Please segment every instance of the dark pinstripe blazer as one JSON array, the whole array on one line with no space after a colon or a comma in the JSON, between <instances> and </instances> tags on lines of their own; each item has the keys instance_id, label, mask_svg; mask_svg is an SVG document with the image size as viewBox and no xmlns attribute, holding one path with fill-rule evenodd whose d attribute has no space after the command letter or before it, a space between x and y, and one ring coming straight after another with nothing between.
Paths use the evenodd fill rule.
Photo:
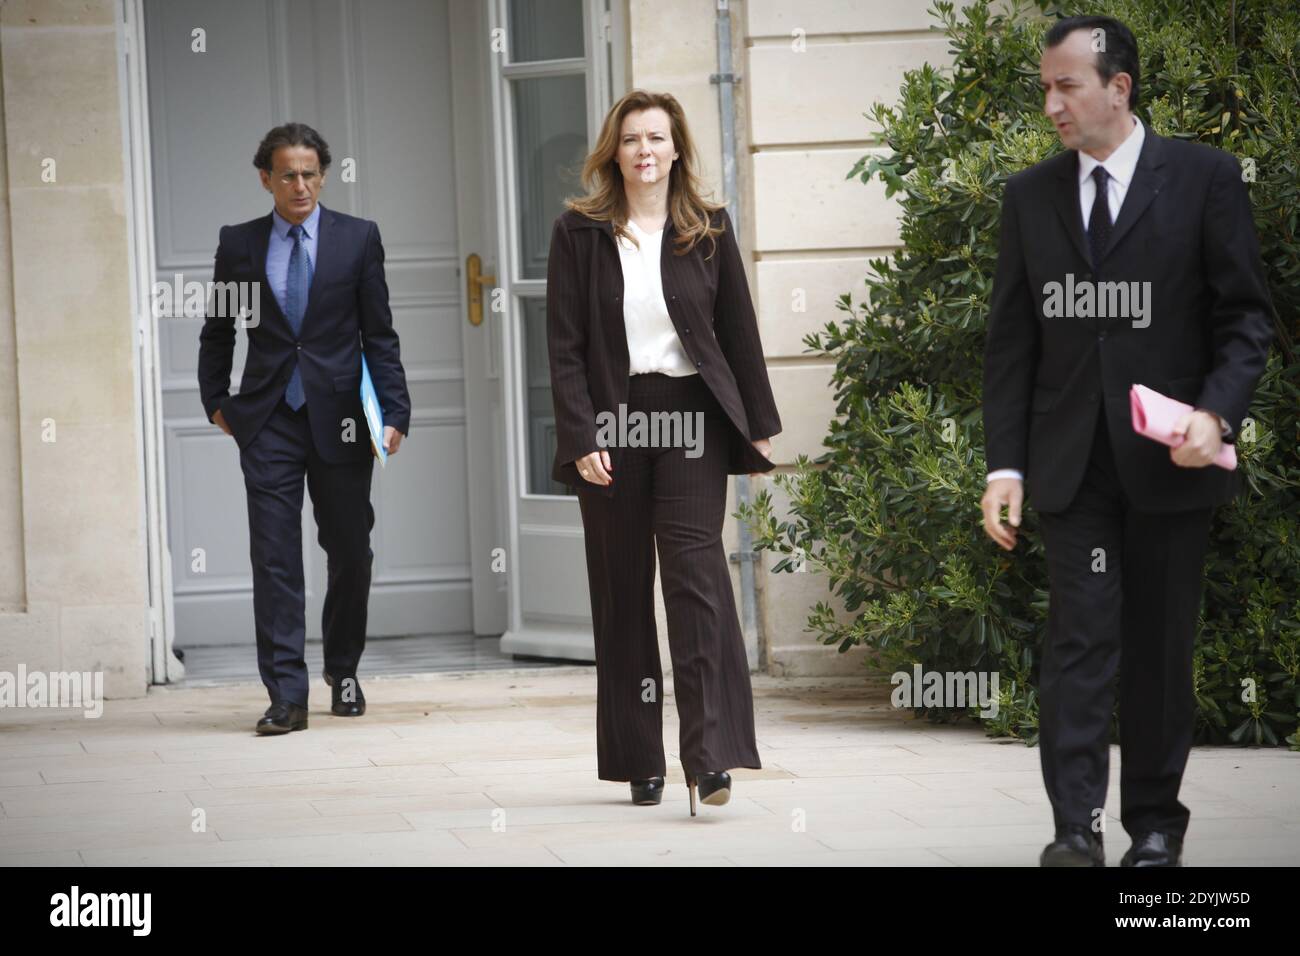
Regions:
<instances>
[{"instance_id":1,"label":"dark pinstripe blazer","mask_svg":"<svg viewBox=\"0 0 1300 956\"><path fill-rule=\"evenodd\" d=\"M552 472L554 480L611 495L614 487L589 484L579 477L574 461L598 449L596 418L601 411L616 413L627 398L630 363L624 323L622 264L611 226L568 209L555 220L549 252L547 282L548 348L558 444ZM728 472L734 474L769 471L776 466L753 447L751 441L780 433L781 424L770 385L747 280L731 221L724 209L712 215L725 226L715 244L705 237L685 256L674 252L675 229L670 218L665 228L660 267L665 303L684 349L733 425ZM616 473L622 448L608 448Z\"/></svg>"}]
</instances>

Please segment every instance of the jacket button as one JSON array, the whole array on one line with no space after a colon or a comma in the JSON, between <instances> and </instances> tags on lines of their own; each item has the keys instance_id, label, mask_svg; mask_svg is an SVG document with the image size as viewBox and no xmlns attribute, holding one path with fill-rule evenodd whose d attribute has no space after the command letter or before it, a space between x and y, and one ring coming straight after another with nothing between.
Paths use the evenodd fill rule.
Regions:
<instances>
[{"instance_id":1,"label":"jacket button","mask_svg":"<svg viewBox=\"0 0 1300 956\"><path fill-rule=\"evenodd\" d=\"M702 367L703 363L702 361L697 361L696 364L697 368Z\"/></svg>"},{"instance_id":2,"label":"jacket button","mask_svg":"<svg viewBox=\"0 0 1300 956\"><path fill-rule=\"evenodd\" d=\"M297 350L301 350L302 349L302 345L301 344L297 344L296 347Z\"/></svg>"},{"instance_id":3,"label":"jacket button","mask_svg":"<svg viewBox=\"0 0 1300 956\"><path fill-rule=\"evenodd\" d=\"M689 328L685 328L684 330L685 334L691 334L691 330Z\"/></svg>"},{"instance_id":4,"label":"jacket button","mask_svg":"<svg viewBox=\"0 0 1300 956\"><path fill-rule=\"evenodd\" d=\"M1102 341L1106 339L1106 334L1105 330L1098 333L1098 341Z\"/></svg>"},{"instance_id":5,"label":"jacket button","mask_svg":"<svg viewBox=\"0 0 1300 956\"><path fill-rule=\"evenodd\" d=\"M675 302L677 298L676 295L672 295L671 298Z\"/></svg>"}]
</instances>

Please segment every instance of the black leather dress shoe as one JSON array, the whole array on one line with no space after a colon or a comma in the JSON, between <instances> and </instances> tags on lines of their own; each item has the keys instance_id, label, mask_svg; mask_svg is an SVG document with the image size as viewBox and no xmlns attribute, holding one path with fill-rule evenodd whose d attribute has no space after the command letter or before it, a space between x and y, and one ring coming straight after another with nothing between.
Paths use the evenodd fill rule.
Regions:
<instances>
[{"instance_id":1,"label":"black leather dress shoe","mask_svg":"<svg viewBox=\"0 0 1300 956\"><path fill-rule=\"evenodd\" d=\"M1054 841L1045 847L1040 858L1040 867L1104 867L1104 851L1101 835L1093 832L1088 825L1064 825L1057 828Z\"/></svg>"},{"instance_id":2,"label":"black leather dress shoe","mask_svg":"<svg viewBox=\"0 0 1300 956\"><path fill-rule=\"evenodd\" d=\"M1181 867L1182 840L1178 837L1158 831L1139 834L1121 860L1121 867Z\"/></svg>"},{"instance_id":3,"label":"black leather dress shoe","mask_svg":"<svg viewBox=\"0 0 1300 956\"><path fill-rule=\"evenodd\" d=\"M665 783L664 778L662 776L630 781L631 796L633 804L641 806L661 804Z\"/></svg>"},{"instance_id":4,"label":"black leather dress shoe","mask_svg":"<svg viewBox=\"0 0 1300 956\"><path fill-rule=\"evenodd\" d=\"M306 708L292 703L277 703L270 706L263 717L258 722L255 729L258 734L267 735L282 734L297 730L305 730L308 726L308 712Z\"/></svg>"},{"instance_id":5,"label":"black leather dress shoe","mask_svg":"<svg viewBox=\"0 0 1300 956\"><path fill-rule=\"evenodd\" d=\"M336 682L326 675L326 682L331 688L332 703L331 711L335 716L354 717L365 714L366 704L365 698L358 680L353 676L349 678L344 678Z\"/></svg>"}]
</instances>

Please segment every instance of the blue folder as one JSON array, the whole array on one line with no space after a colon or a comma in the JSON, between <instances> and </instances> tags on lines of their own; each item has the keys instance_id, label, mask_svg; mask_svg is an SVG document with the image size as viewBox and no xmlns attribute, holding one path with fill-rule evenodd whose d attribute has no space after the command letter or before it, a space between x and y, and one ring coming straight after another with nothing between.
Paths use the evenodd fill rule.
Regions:
<instances>
[{"instance_id":1,"label":"blue folder","mask_svg":"<svg viewBox=\"0 0 1300 956\"><path fill-rule=\"evenodd\" d=\"M361 375L360 396L366 421L370 431L372 448L382 467L386 464L387 453L383 446L383 420L381 406L363 353L361 363Z\"/></svg>"}]
</instances>

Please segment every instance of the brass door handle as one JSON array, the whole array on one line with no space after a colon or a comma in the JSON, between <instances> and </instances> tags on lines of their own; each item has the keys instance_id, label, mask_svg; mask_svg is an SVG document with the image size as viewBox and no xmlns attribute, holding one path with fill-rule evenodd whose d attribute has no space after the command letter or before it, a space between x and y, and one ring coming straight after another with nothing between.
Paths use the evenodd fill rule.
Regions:
<instances>
[{"instance_id":1,"label":"brass door handle","mask_svg":"<svg viewBox=\"0 0 1300 956\"><path fill-rule=\"evenodd\" d=\"M483 275L482 270L481 257L474 252L467 256L466 266L468 314L468 321L473 326L479 326L483 319L483 287L488 286L494 286L496 280L494 275Z\"/></svg>"}]
</instances>

